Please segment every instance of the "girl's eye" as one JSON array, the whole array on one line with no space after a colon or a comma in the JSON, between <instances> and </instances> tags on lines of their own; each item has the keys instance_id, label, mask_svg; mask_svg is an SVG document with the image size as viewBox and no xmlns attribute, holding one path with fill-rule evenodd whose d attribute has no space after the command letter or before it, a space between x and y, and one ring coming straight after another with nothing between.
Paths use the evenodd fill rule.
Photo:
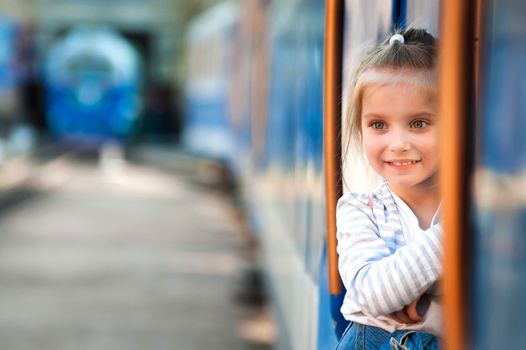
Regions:
<instances>
[{"instance_id":1,"label":"girl's eye","mask_svg":"<svg viewBox=\"0 0 526 350\"><path fill-rule=\"evenodd\" d=\"M422 129L429 123L423 120L415 120L413 121L412 121L410 126L413 128L418 129Z\"/></svg>"},{"instance_id":2,"label":"girl's eye","mask_svg":"<svg viewBox=\"0 0 526 350\"><path fill-rule=\"evenodd\" d=\"M375 121L370 124L370 126L374 129L384 129L385 127L385 123L381 121Z\"/></svg>"}]
</instances>

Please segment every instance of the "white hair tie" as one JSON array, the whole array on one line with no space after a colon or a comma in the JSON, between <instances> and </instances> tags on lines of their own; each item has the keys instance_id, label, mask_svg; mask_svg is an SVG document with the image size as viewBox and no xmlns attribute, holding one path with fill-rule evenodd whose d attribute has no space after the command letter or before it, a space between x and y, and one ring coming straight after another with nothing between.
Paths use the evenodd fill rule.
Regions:
<instances>
[{"instance_id":1,"label":"white hair tie","mask_svg":"<svg viewBox=\"0 0 526 350\"><path fill-rule=\"evenodd\" d=\"M392 35L389 41L389 43L390 45L397 41L401 43L402 44L404 44L405 40L403 36L404 35L399 34L395 34L393 35Z\"/></svg>"}]
</instances>

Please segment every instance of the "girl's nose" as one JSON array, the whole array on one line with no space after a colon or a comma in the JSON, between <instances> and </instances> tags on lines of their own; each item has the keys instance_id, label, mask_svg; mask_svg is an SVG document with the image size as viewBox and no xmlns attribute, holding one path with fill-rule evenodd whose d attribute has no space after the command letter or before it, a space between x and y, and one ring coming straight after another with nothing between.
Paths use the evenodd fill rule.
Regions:
<instances>
[{"instance_id":1,"label":"girl's nose","mask_svg":"<svg viewBox=\"0 0 526 350\"><path fill-rule=\"evenodd\" d=\"M411 144L403 134L394 134L389 146L390 151L395 152L406 152L410 150L411 148Z\"/></svg>"}]
</instances>

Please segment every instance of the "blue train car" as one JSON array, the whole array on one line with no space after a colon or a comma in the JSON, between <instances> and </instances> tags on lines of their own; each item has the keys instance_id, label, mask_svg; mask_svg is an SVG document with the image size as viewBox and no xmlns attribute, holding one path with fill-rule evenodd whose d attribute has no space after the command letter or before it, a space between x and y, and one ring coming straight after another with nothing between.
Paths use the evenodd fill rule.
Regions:
<instances>
[{"instance_id":1,"label":"blue train car","mask_svg":"<svg viewBox=\"0 0 526 350\"><path fill-rule=\"evenodd\" d=\"M323 78L324 2L316 0L302 1L274 1L268 8L270 15L267 23L269 56L267 113L266 120L264 156L254 160L256 171L250 198L252 202L254 221L258 223L264 263L281 331L277 348L292 349L316 349L320 327L328 326L319 316L331 319L326 308L319 308L321 298L319 281L320 275L320 263L323 253L324 221L323 169L322 158L323 121ZM259 138L257 129L252 138Z\"/></svg>"},{"instance_id":2,"label":"blue train car","mask_svg":"<svg viewBox=\"0 0 526 350\"><path fill-rule=\"evenodd\" d=\"M521 21L526 12L523 2L517 0L491 1L485 7L480 1L430 0L273 0L245 0L241 9L239 33L231 36L238 55L230 58L229 78L234 84L223 84L222 92L215 95L221 105L230 105L223 118L232 120L229 137L233 137L232 163L238 170L245 204L262 250L262 258L279 328L278 349L333 349L346 325L339 311L343 293L335 265L331 223L336 218L330 211L341 192L374 187L378 180L362 161L363 157L352 151L346 153L347 161L341 166L341 152L349 126L340 117L349 97L350 74L367 50L382 41L394 27L423 27L438 37L445 53L440 66L441 82L452 69L455 80L442 87L440 101L442 108L462 102L461 114L448 113L440 117L448 127L442 139L443 151L456 137L458 148L449 151L443 161L444 174L455 173L443 179L445 215L444 308L445 326L444 342L451 349L519 348L524 342L524 303L521 296L526 290L523 275L526 258L523 230L525 220L524 169L524 100L523 96L524 28ZM331 120L326 106L331 103L336 120ZM329 178L342 179L332 185L327 184Z\"/></svg>"},{"instance_id":3,"label":"blue train car","mask_svg":"<svg viewBox=\"0 0 526 350\"><path fill-rule=\"evenodd\" d=\"M468 253L464 261L469 261L468 280L461 286L470 294L463 300L468 306L462 309L466 312L466 345L474 349L511 349L522 348L526 341L526 301L524 297L526 290L526 237L524 233L526 222L525 172L526 168L526 140L524 136L526 129L526 71L524 67L526 60L526 46L523 39L526 32L524 21L526 13L526 2L517 0L492 1L481 8L480 29L478 36L480 40L480 53L477 79L480 83L476 107L479 112L469 119L466 138L472 141L473 146L468 149L469 158L473 164L470 173L472 180L468 183L469 225L471 229L468 242L465 246ZM477 128L469 127L473 122Z\"/></svg>"},{"instance_id":4,"label":"blue train car","mask_svg":"<svg viewBox=\"0 0 526 350\"><path fill-rule=\"evenodd\" d=\"M46 57L45 72L46 100L47 104L46 115L51 133L60 139L95 147L107 141L125 142L134 128L140 108L141 70L138 54L126 40L109 28L84 27L73 30L51 47Z\"/></svg>"},{"instance_id":5,"label":"blue train car","mask_svg":"<svg viewBox=\"0 0 526 350\"><path fill-rule=\"evenodd\" d=\"M249 0L227 20L218 21L218 7L198 19L190 33L190 71L187 86L187 141L210 155L219 154L230 158L229 165L234 167L241 184L243 198L263 253L263 263L280 331L277 349L329 349L334 347L346 324L339 312L343 292L330 296L327 273L326 234L323 140L324 134L323 115L325 11L326 3L321 0L268 1ZM429 11L429 7L417 8L403 2L404 12L399 1L384 1L365 2L348 0L344 8L344 44L345 78L367 46L375 45L395 26L406 20L420 20L425 27L422 11ZM223 147L228 146L228 151L219 151L214 141L220 131L223 136ZM203 28L215 28L213 43ZM438 11L430 10L435 15L430 20L438 24ZM233 3L221 6L223 11ZM214 45L225 45L221 50ZM363 22L364 16L372 20Z\"/></svg>"},{"instance_id":6,"label":"blue train car","mask_svg":"<svg viewBox=\"0 0 526 350\"><path fill-rule=\"evenodd\" d=\"M339 311L344 291L330 296L327 271L326 229L327 225L323 143L324 133L323 110L326 13L326 2L315 0L297 0L293 1L272 1L267 10L266 35L254 39L255 42L268 42L268 68L267 81L257 80L254 85L268 86L264 123L255 108L248 108L248 124L264 125L262 128L245 128L247 134L240 139L250 140L248 148L263 149L263 156L253 152L249 162L243 165L252 171L244 186L247 206L251 208L252 218L263 252L264 265L272 294L280 331L277 349L333 349L346 324ZM425 6L403 1L378 1L368 2L348 0L342 4L343 29L342 41L343 85L349 85L349 74L367 48L377 45L394 26L402 26L407 22L415 22L437 34L438 12L438 1ZM357 169L348 169L343 172L351 186L361 186L363 182L371 184L377 179L367 175L357 162L351 162ZM247 97L236 98L245 103L256 99L251 89L245 89ZM347 91L344 87L342 100L345 105ZM350 155L353 159L361 157ZM255 79L253 74L249 80Z\"/></svg>"}]
</instances>

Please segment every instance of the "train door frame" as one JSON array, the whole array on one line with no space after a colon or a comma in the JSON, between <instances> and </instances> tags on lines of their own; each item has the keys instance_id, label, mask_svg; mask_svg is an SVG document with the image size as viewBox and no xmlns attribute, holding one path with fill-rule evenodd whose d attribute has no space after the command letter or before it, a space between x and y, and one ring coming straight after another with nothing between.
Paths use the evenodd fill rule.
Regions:
<instances>
[{"instance_id":1,"label":"train door frame","mask_svg":"<svg viewBox=\"0 0 526 350\"><path fill-rule=\"evenodd\" d=\"M448 154L447 159L443 160L441 168L441 187L443 195L444 221L444 316L445 322L444 342L446 349L465 349L467 344L466 292L467 288L466 264L467 258L463 255L467 247L468 220L465 214L469 208L468 183L469 170L472 162L470 148L473 143L467 127L474 115L475 84L477 77L479 47L472 45L472 39L480 34L480 0L461 1L451 0L442 0L439 73L439 88L441 92L439 102L442 118L440 127L448 132L441 132L440 140L441 154ZM336 235L336 203L342 191L341 182L341 145L339 141L341 126L342 45L343 29L343 0L328 0L326 6L326 18L324 98L324 156L327 226L327 239L329 279L329 294L341 294L342 284L337 268Z\"/></svg>"},{"instance_id":2,"label":"train door frame","mask_svg":"<svg viewBox=\"0 0 526 350\"><path fill-rule=\"evenodd\" d=\"M474 117L475 95L474 83L476 78L477 60L472 41L477 32L480 21L476 5L480 6L480 1L474 0L465 1L443 0L442 9L439 69L439 107L441 118L440 152L448 157L443 157L440 172L443 201L444 236L443 279L443 289L444 325L444 344L447 349L467 349L467 288L469 284L466 267L468 261L469 217L469 176L473 162L471 158L473 141L468 128Z\"/></svg>"}]
</instances>

